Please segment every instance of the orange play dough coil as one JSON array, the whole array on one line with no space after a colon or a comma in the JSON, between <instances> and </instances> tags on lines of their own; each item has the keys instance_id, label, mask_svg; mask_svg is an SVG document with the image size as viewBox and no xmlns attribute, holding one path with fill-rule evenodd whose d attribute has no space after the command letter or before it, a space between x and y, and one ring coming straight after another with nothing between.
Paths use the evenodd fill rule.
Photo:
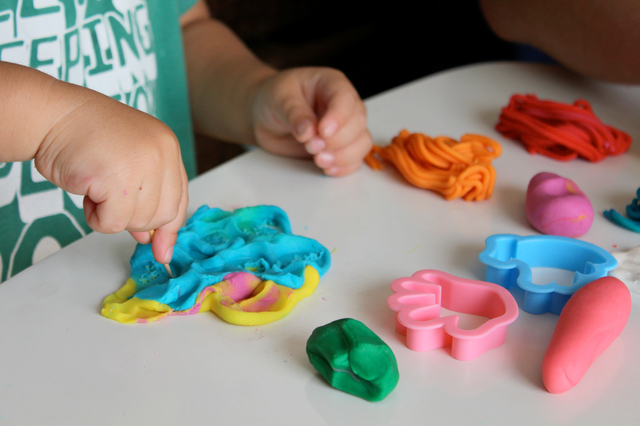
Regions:
<instances>
[{"instance_id":1,"label":"orange play dough coil","mask_svg":"<svg viewBox=\"0 0 640 426\"><path fill-rule=\"evenodd\" d=\"M383 166L376 156L383 160L390 161L400 172L408 182L418 187L435 191L442 195L445 199L450 200L461 197L466 201L482 201L491 197L495 185L496 173L490 162L501 155L501 146L495 141L485 136L470 134L462 136L459 142L451 138L443 136L432 138L420 133L411 133L403 129L392 141L390 145L383 147L375 145L364 160L373 170L381 170Z\"/></svg>"},{"instance_id":2,"label":"orange play dough coil","mask_svg":"<svg viewBox=\"0 0 640 426\"><path fill-rule=\"evenodd\" d=\"M574 387L578 383L595 360L606 350L622 331L626 324L631 310L631 295L625 284L613 277L602 277L581 288L569 299L561 313L556 327L542 362L542 373L544 385L550 393L563 393Z\"/></svg>"}]
</instances>

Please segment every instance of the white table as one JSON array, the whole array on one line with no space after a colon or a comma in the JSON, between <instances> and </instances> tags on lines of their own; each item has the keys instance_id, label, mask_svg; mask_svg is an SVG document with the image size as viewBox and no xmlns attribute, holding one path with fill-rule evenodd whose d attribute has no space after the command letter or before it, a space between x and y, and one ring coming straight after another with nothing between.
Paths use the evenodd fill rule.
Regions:
<instances>
[{"instance_id":1,"label":"white table","mask_svg":"<svg viewBox=\"0 0 640 426\"><path fill-rule=\"evenodd\" d=\"M427 268L439 269L464 278L483 279L483 266L477 259L487 236L497 233L536 234L524 217L525 189L532 175L546 170L572 179L589 195L597 213L592 229L582 238L613 252L640 246L640 235L614 226L599 213L611 207L623 211L640 183L640 89L585 80L553 67L504 63L466 67L426 78L367 100L373 142L384 145L403 128L431 135L485 134L503 143L503 156L494 162L498 176L494 198L483 202L446 201L436 194L409 186L391 166L378 173L366 168L351 176L339 179L324 177L308 162L280 158L255 150L192 181L190 213L203 203L227 209L260 204L279 205L289 214L294 233L317 239L331 251L333 264L316 291L283 320L257 328L228 325L212 313L170 318L153 324L125 325L100 317L101 300L125 283L135 242L126 234L111 236L93 234L0 285L0 425L110 425L339 424L520 425L636 425L640 423L640 295L634 293L632 315L623 333L594 364L580 384L565 394L551 395L542 386L540 364L557 319L553 314L535 315L524 313L508 329L506 344L468 362L453 359L445 348L422 353L409 350L394 330L394 314L386 305L390 281ZM504 139L493 129L501 108L515 92L567 102L586 97L604 122L625 129L636 140L628 154L593 164L581 160L565 163L530 155L519 144ZM310 366L304 348L312 329L345 316L361 320L389 344L397 358L401 376L397 389L382 402L371 403L332 388Z\"/></svg>"}]
</instances>

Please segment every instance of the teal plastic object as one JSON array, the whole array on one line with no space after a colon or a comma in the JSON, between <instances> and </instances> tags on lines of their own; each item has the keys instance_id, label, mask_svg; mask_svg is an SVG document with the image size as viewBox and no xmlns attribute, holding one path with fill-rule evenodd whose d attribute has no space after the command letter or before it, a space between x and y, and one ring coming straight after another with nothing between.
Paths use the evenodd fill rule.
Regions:
<instances>
[{"instance_id":1,"label":"teal plastic object","mask_svg":"<svg viewBox=\"0 0 640 426\"><path fill-rule=\"evenodd\" d=\"M395 357L389 346L372 331L361 322L354 319L345 318L335 321L315 329L308 340L306 349L310 362L314 367L333 387L370 401L379 401L385 398L396 386L399 380L399 373Z\"/></svg>"},{"instance_id":2,"label":"teal plastic object","mask_svg":"<svg viewBox=\"0 0 640 426\"><path fill-rule=\"evenodd\" d=\"M507 288L518 288L524 291L523 310L529 313L538 314L549 312L559 315L569 298L579 289L594 280L608 275L609 271L617 268L618 262L609 252L593 244L567 237L541 235L524 237L510 234L497 234L487 238L485 250L479 255L480 261L486 265L486 281L495 283ZM562 269L576 272L571 286L563 286L553 282L543 285L537 285L532 282L532 267L544 267Z\"/></svg>"}]
</instances>

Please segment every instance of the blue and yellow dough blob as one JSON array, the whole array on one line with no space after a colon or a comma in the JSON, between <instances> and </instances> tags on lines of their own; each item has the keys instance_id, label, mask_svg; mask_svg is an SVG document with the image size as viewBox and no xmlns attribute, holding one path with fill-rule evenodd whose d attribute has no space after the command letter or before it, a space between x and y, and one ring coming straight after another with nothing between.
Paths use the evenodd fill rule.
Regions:
<instances>
[{"instance_id":1,"label":"blue and yellow dough blob","mask_svg":"<svg viewBox=\"0 0 640 426\"><path fill-rule=\"evenodd\" d=\"M154 321L170 315L186 315L211 310L228 322L244 325L256 325L268 323L286 316L301 299L313 293L321 277L330 267L330 252L315 240L292 234L288 217L282 209L274 206L257 206L237 209L231 212L202 205L179 232L170 267L175 277L170 280L163 266L154 260L150 245L138 245L131 259L131 277L122 288L106 298L103 303L102 315L123 323Z\"/></svg>"}]
</instances>

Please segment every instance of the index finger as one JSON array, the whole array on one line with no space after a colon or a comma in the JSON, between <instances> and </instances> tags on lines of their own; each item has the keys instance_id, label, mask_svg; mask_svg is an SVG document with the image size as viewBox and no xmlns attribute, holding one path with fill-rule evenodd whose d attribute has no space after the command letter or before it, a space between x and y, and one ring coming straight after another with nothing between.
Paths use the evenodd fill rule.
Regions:
<instances>
[{"instance_id":1,"label":"index finger","mask_svg":"<svg viewBox=\"0 0 640 426\"><path fill-rule=\"evenodd\" d=\"M177 239L177 234L184 222L188 205L188 182L185 170L182 166L181 170L182 180L182 190L180 203L177 215L174 220L156 229L154 235L152 242L152 252L157 262L165 264L171 261L173 253L173 249Z\"/></svg>"}]
</instances>

